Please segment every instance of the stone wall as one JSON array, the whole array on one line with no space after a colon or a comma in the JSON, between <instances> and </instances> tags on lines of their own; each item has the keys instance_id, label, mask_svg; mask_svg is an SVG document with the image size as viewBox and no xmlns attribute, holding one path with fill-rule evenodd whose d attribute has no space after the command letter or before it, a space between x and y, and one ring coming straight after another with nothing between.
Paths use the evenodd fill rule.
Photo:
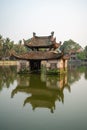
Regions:
<instances>
[{"instance_id":1,"label":"stone wall","mask_svg":"<svg viewBox=\"0 0 87 130\"><path fill-rule=\"evenodd\" d=\"M25 73L29 72L29 61L22 60L18 60L20 61L17 61L17 72L20 73L20 72Z\"/></svg>"},{"instance_id":2,"label":"stone wall","mask_svg":"<svg viewBox=\"0 0 87 130\"><path fill-rule=\"evenodd\" d=\"M46 68L47 71L53 71L58 72L60 72L58 73L63 72L67 70L67 60L59 59L57 60L53 60L43 61L42 60L41 65Z\"/></svg>"}]
</instances>

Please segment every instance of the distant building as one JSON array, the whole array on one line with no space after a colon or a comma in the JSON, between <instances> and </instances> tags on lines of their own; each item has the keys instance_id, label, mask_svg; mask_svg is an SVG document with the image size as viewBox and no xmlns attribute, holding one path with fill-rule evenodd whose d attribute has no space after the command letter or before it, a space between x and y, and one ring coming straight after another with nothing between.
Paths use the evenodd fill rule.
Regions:
<instances>
[{"instance_id":1,"label":"distant building","mask_svg":"<svg viewBox=\"0 0 87 130\"><path fill-rule=\"evenodd\" d=\"M70 50L69 53L70 57L70 61L74 61L78 60L77 54L78 54L83 51L81 47L80 49L76 50Z\"/></svg>"}]
</instances>

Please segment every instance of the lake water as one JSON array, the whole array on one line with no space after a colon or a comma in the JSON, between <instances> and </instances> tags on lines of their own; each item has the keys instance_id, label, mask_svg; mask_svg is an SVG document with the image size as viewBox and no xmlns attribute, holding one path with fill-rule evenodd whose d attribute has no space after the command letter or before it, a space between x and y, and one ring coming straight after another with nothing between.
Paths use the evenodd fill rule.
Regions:
<instances>
[{"instance_id":1,"label":"lake water","mask_svg":"<svg viewBox=\"0 0 87 130\"><path fill-rule=\"evenodd\" d=\"M50 76L42 74L34 74L20 75L16 73L16 67L9 67L5 66L7 67L0 67L0 130L79 130L87 130L87 67L75 67L75 66L70 68L67 74L59 76Z\"/></svg>"}]
</instances>

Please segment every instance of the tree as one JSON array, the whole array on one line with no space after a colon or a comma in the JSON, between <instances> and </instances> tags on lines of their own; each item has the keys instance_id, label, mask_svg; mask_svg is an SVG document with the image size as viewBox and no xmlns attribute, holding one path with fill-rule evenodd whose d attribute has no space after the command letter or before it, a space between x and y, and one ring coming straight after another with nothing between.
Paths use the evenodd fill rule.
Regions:
<instances>
[{"instance_id":1,"label":"tree","mask_svg":"<svg viewBox=\"0 0 87 130\"><path fill-rule=\"evenodd\" d=\"M77 58L81 60L86 58L85 55L84 51L83 51L79 53L77 53Z\"/></svg>"},{"instance_id":2,"label":"tree","mask_svg":"<svg viewBox=\"0 0 87 130\"><path fill-rule=\"evenodd\" d=\"M1 34L0 36L0 57L2 57L3 53L3 44L4 40Z\"/></svg>"},{"instance_id":3,"label":"tree","mask_svg":"<svg viewBox=\"0 0 87 130\"><path fill-rule=\"evenodd\" d=\"M87 59L87 46L85 46L84 52Z\"/></svg>"},{"instance_id":4,"label":"tree","mask_svg":"<svg viewBox=\"0 0 87 130\"><path fill-rule=\"evenodd\" d=\"M5 57L9 57L10 56L12 51L14 47L14 41L12 41L8 38L7 37L4 41L3 46L3 56Z\"/></svg>"},{"instance_id":5,"label":"tree","mask_svg":"<svg viewBox=\"0 0 87 130\"><path fill-rule=\"evenodd\" d=\"M8 56L9 48L10 39L8 38L6 38L3 44L3 53L4 57Z\"/></svg>"},{"instance_id":6,"label":"tree","mask_svg":"<svg viewBox=\"0 0 87 130\"><path fill-rule=\"evenodd\" d=\"M76 51L80 49L82 49L82 47L77 43L70 39L71 40L65 41L64 40L63 46L62 44L61 49L63 49L65 53L69 53L71 50Z\"/></svg>"}]
</instances>

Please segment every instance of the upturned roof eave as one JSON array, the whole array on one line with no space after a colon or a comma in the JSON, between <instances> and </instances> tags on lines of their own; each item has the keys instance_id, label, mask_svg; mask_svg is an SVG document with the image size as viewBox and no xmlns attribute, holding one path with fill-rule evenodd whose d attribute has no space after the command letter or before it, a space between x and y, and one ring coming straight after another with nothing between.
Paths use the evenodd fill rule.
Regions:
<instances>
[{"instance_id":1,"label":"upturned roof eave","mask_svg":"<svg viewBox=\"0 0 87 130\"><path fill-rule=\"evenodd\" d=\"M22 60L29 60L27 61L34 60L51 60L60 59L64 56L61 54L60 55L56 54L55 56L47 57L49 56L44 57L40 57L40 54L37 58L33 57L29 57L19 56L15 54L12 55L17 59Z\"/></svg>"},{"instance_id":2,"label":"upturned roof eave","mask_svg":"<svg viewBox=\"0 0 87 130\"><path fill-rule=\"evenodd\" d=\"M30 59L32 58L27 58L15 57L16 59L23 60L31 61L32 59L32 61L41 60L41 61L44 60L54 60L61 59L63 57L51 58L42 58L44 59L40 58L34 58Z\"/></svg>"},{"instance_id":3,"label":"upturned roof eave","mask_svg":"<svg viewBox=\"0 0 87 130\"><path fill-rule=\"evenodd\" d=\"M26 42L24 45L30 48L47 48L52 47L53 44L45 45L31 45L30 43L30 46L28 42L28 45Z\"/></svg>"}]
</instances>

